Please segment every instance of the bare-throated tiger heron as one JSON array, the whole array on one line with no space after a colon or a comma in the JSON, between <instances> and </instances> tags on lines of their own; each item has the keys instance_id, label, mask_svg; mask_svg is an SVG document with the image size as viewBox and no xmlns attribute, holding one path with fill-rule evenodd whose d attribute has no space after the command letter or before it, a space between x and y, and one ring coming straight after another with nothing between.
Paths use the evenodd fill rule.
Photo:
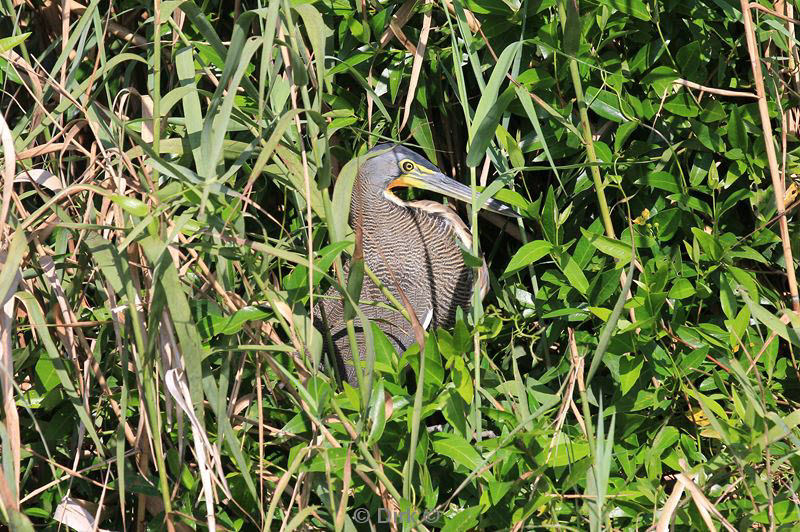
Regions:
<instances>
[{"instance_id":1,"label":"bare-throated tiger heron","mask_svg":"<svg viewBox=\"0 0 800 532\"><path fill-rule=\"evenodd\" d=\"M420 155L400 145L381 144L371 149L358 169L352 191L350 214L350 223L360 237L365 264L400 302L400 290L405 295L423 327L453 326L457 307L467 308L471 302L474 268L467 265L457 240L467 249L472 248L472 234L454 210L434 201L404 201L391 192L395 187L413 187L436 192L467 202L473 201L471 189L444 175L437 167ZM411 323L398 311L391 306L376 284L365 274L360 297L364 314L384 332L395 348L402 352L416 341ZM317 322L322 328L327 321L333 343L334 355L342 375L354 386L358 385L345 323L342 297L332 287L319 305L325 318ZM483 208L505 215L517 216L506 204L489 199ZM488 271L484 262L478 273L481 298L488 292ZM355 317L356 335L362 361L365 350L360 321Z\"/></svg>"}]
</instances>

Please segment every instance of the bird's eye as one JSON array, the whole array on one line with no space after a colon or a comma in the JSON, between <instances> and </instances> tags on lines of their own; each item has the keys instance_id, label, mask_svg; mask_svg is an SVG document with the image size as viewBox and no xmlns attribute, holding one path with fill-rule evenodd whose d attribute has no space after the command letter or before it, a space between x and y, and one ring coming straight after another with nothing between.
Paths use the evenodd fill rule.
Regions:
<instances>
[{"instance_id":1,"label":"bird's eye","mask_svg":"<svg viewBox=\"0 0 800 532\"><path fill-rule=\"evenodd\" d=\"M401 169L405 172L411 172L415 167L414 163L410 161L406 160L401 162Z\"/></svg>"}]
</instances>

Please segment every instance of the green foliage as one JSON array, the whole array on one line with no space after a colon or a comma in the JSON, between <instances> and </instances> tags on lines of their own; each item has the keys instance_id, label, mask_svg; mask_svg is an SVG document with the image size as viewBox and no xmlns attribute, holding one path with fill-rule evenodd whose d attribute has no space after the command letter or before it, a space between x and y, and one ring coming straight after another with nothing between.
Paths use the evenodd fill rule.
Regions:
<instances>
[{"instance_id":1,"label":"green foliage","mask_svg":"<svg viewBox=\"0 0 800 532\"><path fill-rule=\"evenodd\" d=\"M789 308L784 255L764 144L774 141L789 186L800 162L797 128L797 41L782 19L754 10L775 137L765 140L755 99L699 90L696 86L754 92L740 9L731 2L611 0L588 2L470 0L447 2L187 1L147 6L137 2L95 2L72 10L65 42L57 6L3 3L0 25L0 100L18 161L3 193L1 292L7 302L0 324L9 342L2 350L16 407L3 410L0 520L18 530L56 526L58 504L103 505L101 528L217 525L232 530L315 528L358 529L392 518L406 525L450 530L522 528L641 529L667 519L675 528L734 527L799 526L800 320ZM332 285L348 298L347 317L363 316L357 301L365 268L355 260L348 280L342 266L354 252L347 214L359 155L383 140L402 140L475 189L475 206L491 195L514 206L522 216L499 230L462 208L477 242L463 257L474 265L479 247L490 264L492 293L480 306L460 313L453 330L427 331L425 344L397 354L378 327L367 327L361 390L345 385L323 353L324 335L313 328L314 305ZM800 255L796 209L786 213L794 256Z\"/></svg>"}]
</instances>

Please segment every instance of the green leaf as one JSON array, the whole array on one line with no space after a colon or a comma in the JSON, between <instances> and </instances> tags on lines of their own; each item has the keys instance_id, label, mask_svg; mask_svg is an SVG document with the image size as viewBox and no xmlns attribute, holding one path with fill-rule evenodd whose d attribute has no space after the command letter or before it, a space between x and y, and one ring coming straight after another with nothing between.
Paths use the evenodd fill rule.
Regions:
<instances>
[{"instance_id":1,"label":"green leaf","mask_svg":"<svg viewBox=\"0 0 800 532\"><path fill-rule=\"evenodd\" d=\"M622 395L627 394L639 378L643 364L643 357L639 356L624 356L619 360L620 384L620 391Z\"/></svg>"},{"instance_id":2,"label":"green leaf","mask_svg":"<svg viewBox=\"0 0 800 532\"><path fill-rule=\"evenodd\" d=\"M136 198L116 194L112 194L110 197L111 201L120 206L125 211L133 215L141 218L147 215L149 211L148 206L140 200Z\"/></svg>"},{"instance_id":3,"label":"green leaf","mask_svg":"<svg viewBox=\"0 0 800 532\"><path fill-rule=\"evenodd\" d=\"M739 147L744 153L748 153L749 149L749 137L746 130L741 109L737 106L733 106L727 127L727 134L731 147Z\"/></svg>"},{"instance_id":4,"label":"green leaf","mask_svg":"<svg viewBox=\"0 0 800 532\"><path fill-rule=\"evenodd\" d=\"M369 435L367 439L367 445L373 445L379 441L383 433L386 424L385 409L385 397L383 380L379 379L376 385L373 387L368 409L369 415Z\"/></svg>"},{"instance_id":5,"label":"green leaf","mask_svg":"<svg viewBox=\"0 0 800 532\"><path fill-rule=\"evenodd\" d=\"M618 240L609 238L605 236L587 231L581 227L582 235L589 240L592 245L602 252L615 258L620 260L625 264L629 263L631 259L631 246Z\"/></svg>"},{"instance_id":6,"label":"green leaf","mask_svg":"<svg viewBox=\"0 0 800 532\"><path fill-rule=\"evenodd\" d=\"M454 428L456 433L463 437L468 437L468 430L466 421L468 418L468 414L465 408L465 402L457 391L451 389L447 394L447 398L443 408L442 413L449 424ZM456 360L462 360L460 358Z\"/></svg>"},{"instance_id":7,"label":"green leaf","mask_svg":"<svg viewBox=\"0 0 800 532\"><path fill-rule=\"evenodd\" d=\"M646 21L650 21L651 17L645 3L641 0L602 0L600 5L605 5L613 8L618 11L632 16L640 20Z\"/></svg>"},{"instance_id":8,"label":"green leaf","mask_svg":"<svg viewBox=\"0 0 800 532\"><path fill-rule=\"evenodd\" d=\"M690 119L690 123L692 131L695 135L698 141L711 152L720 152L724 150L725 146L716 128L713 129L706 124L696 120Z\"/></svg>"},{"instance_id":9,"label":"green leaf","mask_svg":"<svg viewBox=\"0 0 800 532\"><path fill-rule=\"evenodd\" d=\"M447 518L445 525L441 530L443 532L460 532L475 529L479 522L478 519L482 512L481 506L473 506L464 509L452 516Z\"/></svg>"},{"instance_id":10,"label":"green leaf","mask_svg":"<svg viewBox=\"0 0 800 532\"><path fill-rule=\"evenodd\" d=\"M470 144L467 155L466 164L472 167L476 166L482 161L503 112L514 96L514 91L510 88L503 92L502 97L498 100L499 89L505 79L513 60L521 47L521 42L513 42L502 52L483 91L474 115L470 131Z\"/></svg>"},{"instance_id":11,"label":"green leaf","mask_svg":"<svg viewBox=\"0 0 800 532\"><path fill-rule=\"evenodd\" d=\"M192 315L186 294L183 290L183 285L165 243L156 237L150 236L139 241L147 258L154 270L154 275L163 292L172 322L181 347L181 353L184 360L186 376L195 413L200 423L204 424L204 403L202 377L202 361L204 357L202 342Z\"/></svg>"},{"instance_id":12,"label":"green leaf","mask_svg":"<svg viewBox=\"0 0 800 532\"><path fill-rule=\"evenodd\" d=\"M334 187L333 198L332 202L333 220L327 220L329 231L331 231L331 241L337 241L344 240L349 231L348 225L350 206L352 195L352 188L357 174L357 170L360 164L364 159L360 157L353 157L340 171Z\"/></svg>"},{"instance_id":13,"label":"green leaf","mask_svg":"<svg viewBox=\"0 0 800 532\"><path fill-rule=\"evenodd\" d=\"M456 386L456 390L465 403L469 404L473 401L474 388L471 373L470 375L469 369L464 362L464 359L459 356L454 359L452 378L453 382Z\"/></svg>"},{"instance_id":14,"label":"green leaf","mask_svg":"<svg viewBox=\"0 0 800 532\"><path fill-rule=\"evenodd\" d=\"M481 466L482 458L478 451L469 444L465 438L453 433L436 433L431 438L432 446L434 451L439 454L448 457L456 464L464 467L469 472L475 471ZM481 476L488 478L488 471Z\"/></svg>"},{"instance_id":15,"label":"green leaf","mask_svg":"<svg viewBox=\"0 0 800 532\"><path fill-rule=\"evenodd\" d=\"M716 238L712 235L697 227L692 227L691 230L702 250L707 256L709 260L718 260L723 254L722 248Z\"/></svg>"},{"instance_id":16,"label":"green leaf","mask_svg":"<svg viewBox=\"0 0 800 532\"><path fill-rule=\"evenodd\" d=\"M693 41L679 49L676 55L676 62L680 69L682 76L686 79L702 82L702 65L707 61L702 58L701 44L697 41Z\"/></svg>"},{"instance_id":17,"label":"green leaf","mask_svg":"<svg viewBox=\"0 0 800 532\"><path fill-rule=\"evenodd\" d=\"M504 278L537 261L549 253L553 246L549 242L542 240L535 240L524 245L515 253L505 270L502 277Z\"/></svg>"},{"instance_id":18,"label":"green leaf","mask_svg":"<svg viewBox=\"0 0 800 532\"><path fill-rule=\"evenodd\" d=\"M673 69L667 66L658 66L642 78L641 84L648 85L655 91L658 98L662 98L666 92L670 90L674 82L679 76Z\"/></svg>"},{"instance_id":19,"label":"green leaf","mask_svg":"<svg viewBox=\"0 0 800 532\"><path fill-rule=\"evenodd\" d=\"M664 104L664 108L668 111L679 116L690 118L700 114L700 109L688 92L682 91L669 98Z\"/></svg>"},{"instance_id":20,"label":"green leaf","mask_svg":"<svg viewBox=\"0 0 800 532\"><path fill-rule=\"evenodd\" d=\"M325 76L325 40L328 36L332 35L332 31L326 25L323 18L318 10L312 4L297 4L292 7L301 17L303 22L302 27L307 34L311 45L314 56L317 79L317 86L321 87Z\"/></svg>"},{"instance_id":21,"label":"green leaf","mask_svg":"<svg viewBox=\"0 0 800 532\"><path fill-rule=\"evenodd\" d=\"M349 299L345 297L344 304L344 313L343 318L345 322L355 318L356 312L355 308L351 301L358 303L361 295L365 270L365 262L363 258L359 258L351 261L348 276L346 289L349 295Z\"/></svg>"},{"instance_id":22,"label":"green leaf","mask_svg":"<svg viewBox=\"0 0 800 532\"><path fill-rule=\"evenodd\" d=\"M235 334L241 330L247 322L262 320L268 317L270 313L256 307L248 306L240 309L219 324L221 334L230 335Z\"/></svg>"},{"instance_id":23,"label":"green leaf","mask_svg":"<svg viewBox=\"0 0 800 532\"><path fill-rule=\"evenodd\" d=\"M543 206L540 221L544 236L548 241L554 245L558 245L558 226L557 224L558 214L553 187L548 187L547 195Z\"/></svg>"},{"instance_id":24,"label":"green leaf","mask_svg":"<svg viewBox=\"0 0 800 532\"><path fill-rule=\"evenodd\" d=\"M602 89L598 89L594 87L588 87L586 90L586 99L589 104L589 108L602 117L617 123L621 123L629 120L620 109L620 102L616 95L608 91Z\"/></svg>"},{"instance_id":25,"label":"green leaf","mask_svg":"<svg viewBox=\"0 0 800 532\"><path fill-rule=\"evenodd\" d=\"M589 287L589 283L583 271L574 259L564 252L558 261L559 266L572 287L579 291L581 294L585 295Z\"/></svg>"},{"instance_id":26,"label":"green leaf","mask_svg":"<svg viewBox=\"0 0 800 532\"><path fill-rule=\"evenodd\" d=\"M666 49L664 42L660 39L655 39L639 47L632 60L629 61L629 66L632 71L637 72L645 71L655 64L658 59L659 59Z\"/></svg>"},{"instance_id":27,"label":"green leaf","mask_svg":"<svg viewBox=\"0 0 800 532\"><path fill-rule=\"evenodd\" d=\"M669 173L662 171L655 171L647 174L636 182L639 184L646 185L654 188L674 193L680 192L682 187L679 178Z\"/></svg>"},{"instance_id":28,"label":"green leaf","mask_svg":"<svg viewBox=\"0 0 800 532\"><path fill-rule=\"evenodd\" d=\"M483 259L473 254L471 250L466 248L463 243L459 240L456 241L460 249L463 258L466 265L473 268L482 267L484 263Z\"/></svg>"},{"instance_id":29,"label":"green leaf","mask_svg":"<svg viewBox=\"0 0 800 532\"><path fill-rule=\"evenodd\" d=\"M566 14L566 18L564 24L562 49L565 55L572 57L576 56L579 50L581 34L581 21L578 9L577 0L567 0L564 2Z\"/></svg>"},{"instance_id":30,"label":"green leaf","mask_svg":"<svg viewBox=\"0 0 800 532\"><path fill-rule=\"evenodd\" d=\"M0 53L5 53L24 42L31 34L31 32L28 32L17 35L0 39Z\"/></svg>"},{"instance_id":31,"label":"green leaf","mask_svg":"<svg viewBox=\"0 0 800 532\"><path fill-rule=\"evenodd\" d=\"M682 278L678 278L674 283L667 296L672 299L684 299L692 296L696 293L694 287L688 279Z\"/></svg>"},{"instance_id":32,"label":"green leaf","mask_svg":"<svg viewBox=\"0 0 800 532\"><path fill-rule=\"evenodd\" d=\"M791 500L779 500L774 503L773 508L773 514L776 523L782 525L794 524L796 526L800 519L800 510L795 502ZM773 521L768 510L765 509L752 515L752 520L758 523L768 525Z\"/></svg>"},{"instance_id":33,"label":"green leaf","mask_svg":"<svg viewBox=\"0 0 800 532\"><path fill-rule=\"evenodd\" d=\"M35 372L41 385L42 385L47 393L51 390L59 383L59 379L52 362L51 363L50 358L40 357L35 366Z\"/></svg>"},{"instance_id":34,"label":"green leaf","mask_svg":"<svg viewBox=\"0 0 800 532\"><path fill-rule=\"evenodd\" d=\"M626 142L632 133L636 130L639 125L639 121L633 120L632 121L624 122L618 127L614 140L614 152L621 152Z\"/></svg>"},{"instance_id":35,"label":"green leaf","mask_svg":"<svg viewBox=\"0 0 800 532\"><path fill-rule=\"evenodd\" d=\"M745 294L741 294L747 306L749 307L754 318L760 322L773 332L796 346L800 347L800 327L789 327L785 324L776 316L760 305L752 300Z\"/></svg>"}]
</instances>

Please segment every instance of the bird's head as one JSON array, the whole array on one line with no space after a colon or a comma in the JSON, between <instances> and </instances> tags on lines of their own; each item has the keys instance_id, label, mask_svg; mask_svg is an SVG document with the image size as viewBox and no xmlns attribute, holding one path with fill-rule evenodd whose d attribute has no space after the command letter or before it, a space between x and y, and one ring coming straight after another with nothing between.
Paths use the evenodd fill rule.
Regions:
<instances>
[{"instance_id":1,"label":"bird's head","mask_svg":"<svg viewBox=\"0 0 800 532\"><path fill-rule=\"evenodd\" d=\"M377 187L387 199L401 205L405 203L393 194L392 189L399 187L411 187L439 193L468 203L472 202L472 192L470 188L444 175L435 165L419 154L401 145L381 144L371 149L359 169L360 178L367 180L372 187ZM490 198L480 207L504 215L514 217L519 217L508 205Z\"/></svg>"}]
</instances>

